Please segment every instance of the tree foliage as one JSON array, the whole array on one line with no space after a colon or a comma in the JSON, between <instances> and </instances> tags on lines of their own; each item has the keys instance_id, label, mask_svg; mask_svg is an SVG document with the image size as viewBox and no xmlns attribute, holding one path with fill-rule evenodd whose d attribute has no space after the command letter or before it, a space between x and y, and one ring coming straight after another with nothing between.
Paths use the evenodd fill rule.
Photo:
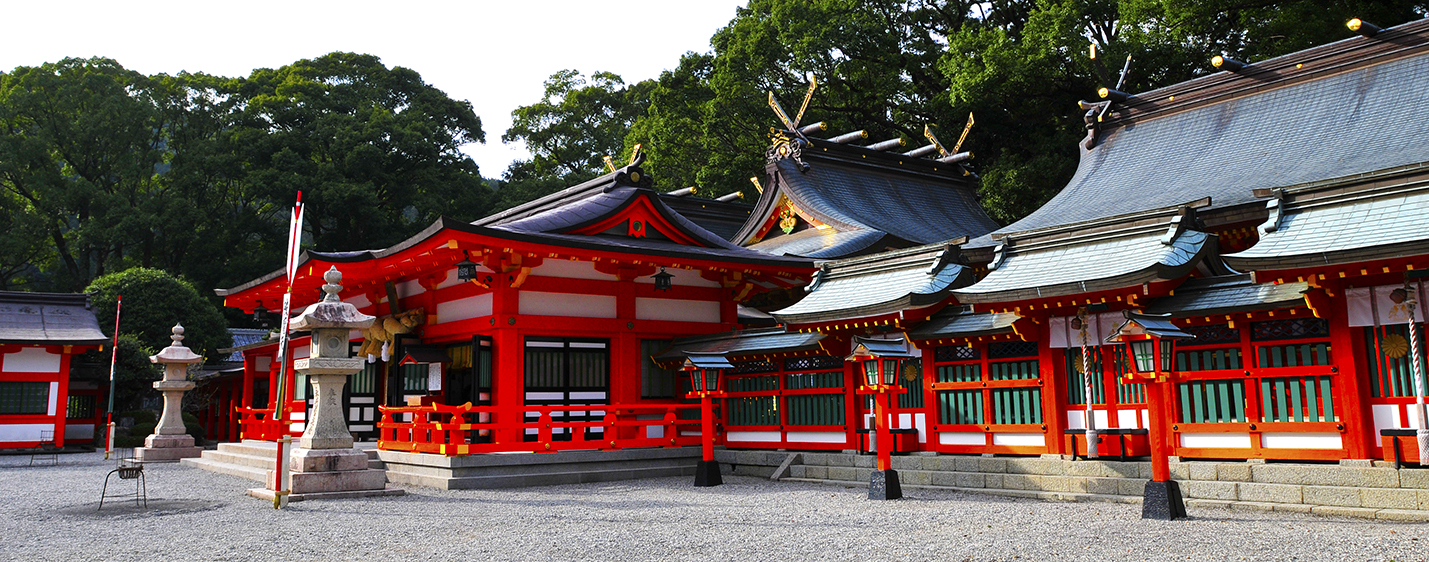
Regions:
<instances>
[{"instance_id":1,"label":"tree foliage","mask_svg":"<svg viewBox=\"0 0 1429 562\"><path fill-rule=\"evenodd\" d=\"M108 274L97 279L87 287L86 292L93 293L92 303L96 318L103 329L112 331L116 301L122 295L124 303L120 314L119 333L133 336L140 345L149 350L159 350L171 344L171 330L177 323L185 327L183 344L199 354L217 358L219 349L229 347L232 341L227 329L227 324L217 307L199 294L192 285L161 270L137 267L121 272Z\"/></svg>"},{"instance_id":2,"label":"tree foliage","mask_svg":"<svg viewBox=\"0 0 1429 562\"><path fill-rule=\"evenodd\" d=\"M0 75L0 288L74 291L107 273L137 266L161 269L188 278L208 296L215 287L236 285L282 266L288 211L300 189L308 205L305 244L330 250L379 249L410 236L443 214L468 221L488 213L495 197L472 160L460 152L461 145L485 140L480 121L467 102L453 100L409 69L386 66L369 54L335 53L274 69L259 69L243 79L191 74L144 76L108 59L67 59Z\"/></svg>"},{"instance_id":3,"label":"tree foliage","mask_svg":"<svg viewBox=\"0 0 1429 562\"><path fill-rule=\"evenodd\" d=\"M643 113L630 126L624 149L641 142L648 156L646 166L664 188L698 185L705 194L752 188L746 178L761 174L770 127L779 125L766 103L772 90L789 112L796 112L806 90L805 72L813 72L821 83L803 123L826 121L832 134L865 129L873 141L899 137L921 145L924 124L941 125L943 141L952 142L970 112L978 122L964 148L977 154L970 167L980 175L982 203L995 218L1008 223L1034 210L1063 187L1077 167L1077 141L1086 134L1077 100L1093 98L1101 80L1086 55L1088 43L1096 43L1112 75L1129 53L1135 60L1125 91L1146 91L1215 71L1207 62L1216 53L1251 62L1349 37L1344 21L1357 16L1387 27L1429 14L1429 3L1421 1L1363 0L999 0L751 0L728 25L713 34L711 54L689 53L652 83ZM565 117L578 122L583 113Z\"/></svg>"}]
</instances>

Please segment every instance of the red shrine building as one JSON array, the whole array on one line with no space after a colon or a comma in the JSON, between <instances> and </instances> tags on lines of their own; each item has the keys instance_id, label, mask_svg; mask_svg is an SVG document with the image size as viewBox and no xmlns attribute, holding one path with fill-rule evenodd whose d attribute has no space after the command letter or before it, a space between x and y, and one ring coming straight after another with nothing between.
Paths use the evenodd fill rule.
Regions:
<instances>
[{"instance_id":1,"label":"red shrine building","mask_svg":"<svg viewBox=\"0 0 1429 562\"><path fill-rule=\"evenodd\" d=\"M690 353L722 353L732 362L717 415L716 436L730 449L865 450L873 413L848 357L853 337L903 337L917 347L918 360L904 363L889 417L898 450L962 454L1084 454L1088 426L1101 434L1101 455L1145 456L1154 440L1180 458L1322 460L1415 458L1412 365L1408 326L1429 317L1420 275L1429 266L1429 112L1429 19L1224 71L1156 90L1089 103L1078 171L1056 197L1024 219L1000 228L977 205L975 176L930 133L928 145L903 152L901 140L867 143L863 132L811 139L821 127L786 128L770 148L758 202L732 211L712 201L658 194L638 164L471 224L442 220L396 247L366 252L309 252L304 256L294 306L315 298L322 273L334 265L344 273L344 298L381 319L382 331L354 335L352 345L373 362L348 384L349 427L388 450L456 456L485 452L673 446L696 443L685 379L674 372ZM1163 316L1192 337L1177 344L1170 381L1150 387L1134 380L1108 342L1127 311ZM233 431L255 439L301 429L302 408L281 423L262 419L273 389L275 343L249 345L230 403L244 418ZM248 310L281 302L281 273L221 292L228 305ZM1168 412L1153 420L1147 392L1158 392Z\"/></svg>"},{"instance_id":2,"label":"red shrine building","mask_svg":"<svg viewBox=\"0 0 1429 562\"><path fill-rule=\"evenodd\" d=\"M108 373L79 363L77 356L87 351L106 349L110 341L100 330L86 294L11 292L0 292L0 448L29 448L44 444L58 446L94 443L102 415L101 397L105 395Z\"/></svg>"}]
</instances>

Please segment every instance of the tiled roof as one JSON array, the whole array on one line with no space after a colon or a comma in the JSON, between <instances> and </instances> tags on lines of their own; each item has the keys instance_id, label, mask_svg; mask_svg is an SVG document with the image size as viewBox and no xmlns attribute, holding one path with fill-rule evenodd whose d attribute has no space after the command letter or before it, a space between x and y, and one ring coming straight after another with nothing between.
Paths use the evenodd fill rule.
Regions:
<instances>
[{"instance_id":1,"label":"tiled roof","mask_svg":"<svg viewBox=\"0 0 1429 562\"><path fill-rule=\"evenodd\" d=\"M1157 299L1145 311L1151 314L1170 314L1174 317L1206 316L1236 312L1289 308L1303 304L1303 294L1310 288L1306 283L1298 282L1279 284L1258 284L1252 281L1249 275L1235 275L1218 277L1191 279L1177 287L1174 295Z\"/></svg>"},{"instance_id":2,"label":"tiled roof","mask_svg":"<svg viewBox=\"0 0 1429 562\"><path fill-rule=\"evenodd\" d=\"M748 219L754 206L744 202L724 201L692 196L673 196L662 193L661 200L672 209L692 222L726 240L732 240Z\"/></svg>"},{"instance_id":3,"label":"tiled roof","mask_svg":"<svg viewBox=\"0 0 1429 562\"><path fill-rule=\"evenodd\" d=\"M1011 326L1020 317L1014 313L973 313L965 312L959 307L947 307L907 333L910 338L916 340L924 340L953 337L963 337L1006 333L1012 330Z\"/></svg>"},{"instance_id":4,"label":"tiled roof","mask_svg":"<svg viewBox=\"0 0 1429 562\"><path fill-rule=\"evenodd\" d=\"M231 362L235 361L239 362L243 362L243 353L241 349L246 349L246 346L265 341L265 339L271 331L267 329L235 328L229 328L228 331L232 339L232 345L230 349L240 349L237 351L232 351L229 356L224 359L224 361Z\"/></svg>"},{"instance_id":5,"label":"tiled roof","mask_svg":"<svg viewBox=\"0 0 1429 562\"><path fill-rule=\"evenodd\" d=\"M771 177L771 188L764 193L737 240L748 240L777 207L781 197L787 197L795 206L831 227L835 234L795 232L793 236L771 235L756 245L763 252L831 260L897 247L939 243L965 236L977 237L996 229L998 224L984 213L967 178L960 175L960 167L814 139L801 151L809 166L805 171L794 159L782 158L770 162L766 169Z\"/></svg>"},{"instance_id":6,"label":"tiled roof","mask_svg":"<svg viewBox=\"0 0 1429 562\"><path fill-rule=\"evenodd\" d=\"M971 271L953 261L957 254L957 249L939 245L932 245L827 263L808 288L809 294L792 306L770 313L787 325L867 317L937 304L944 299L949 289L960 283L966 284L971 279Z\"/></svg>"},{"instance_id":7,"label":"tiled roof","mask_svg":"<svg viewBox=\"0 0 1429 562\"><path fill-rule=\"evenodd\" d=\"M1429 105L1422 94L1429 89L1429 55L1422 52L1380 64L1362 65L1339 73L1314 57L1331 56L1358 45L1385 45L1385 41L1355 38L1258 63L1245 73L1220 73L1136 96L1146 105L1165 104L1169 94L1190 99L1195 89L1234 86L1243 88L1216 101L1182 110L1151 111L1143 117L1110 124L1089 151L1084 151L1075 175L1061 192L1037 211L997 232L1012 233L1133 213L1210 197L1212 209L1260 201L1251 191L1316 182L1429 161ZM995 245L991 238L975 239L969 247ZM1296 82L1300 75L1324 70L1328 74ZM1304 58L1303 72L1293 65Z\"/></svg>"},{"instance_id":8,"label":"tiled roof","mask_svg":"<svg viewBox=\"0 0 1429 562\"><path fill-rule=\"evenodd\" d=\"M1274 231L1263 232L1255 245L1241 252L1225 256L1228 263L1241 270L1268 270L1327 265L1375 259L1385 254L1398 255L1429 252L1429 188L1396 186L1388 189L1366 190L1300 203L1290 202L1278 218L1272 213L1271 223L1266 224ZM1429 160L1429 145L1423 148L1425 160Z\"/></svg>"},{"instance_id":9,"label":"tiled roof","mask_svg":"<svg viewBox=\"0 0 1429 562\"><path fill-rule=\"evenodd\" d=\"M954 290L953 294L963 303L996 302L1052 297L1113 289L1159 279L1172 279L1184 275L1212 245L1207 244L1208 236L1200 231L1185 230L1175 237L1171 244L1162 244L1164 232L1152 231L1095 239L1072 238L1053 245L1019 251L1016 245L1007 251L1007 256L981 280L971 286Z\"/></svg>"},{"instance_id":10,"label":"tiled roof","mask_svg":"<svg viewBox=\"0 0 1429 562\"><path fill-rule=\"evenodd\" d=\"M775 255L799 256L814 259L833 259L866 253L870 249L882 249L885 244L879 244L890 237L883 231L867 229L842 230L809 228L786 235L781 234L765 238L759 242L748 246L748 248Z\"/></svg>"},{"instance_id":11,"label":"tiled roof","mask_svg":"<svg viewBox=\"0 0 1429 562\"><path fill-rule=\"evenodd\" d=\"M90 309L89 294L37 293L0 291L0 344L102 345L111 341L101 332L94 314Z\"/></svg>"},{"instance_id":12,"label":"tiled roof","mask_svg":"<svg viewBox=\"0 0 1429 562\"><path fill-rule=\"evenodd\" d=\"M677 339L667 348L655 354L654 359L660 362L683 360L686 352L723 353L732 358L744 355L752 355L807 351L819 349L819 341L826 337L822 334L813 332L806 333L790 332L782 327L730 332L711 335Z\"/></svg>"}]
</instances>

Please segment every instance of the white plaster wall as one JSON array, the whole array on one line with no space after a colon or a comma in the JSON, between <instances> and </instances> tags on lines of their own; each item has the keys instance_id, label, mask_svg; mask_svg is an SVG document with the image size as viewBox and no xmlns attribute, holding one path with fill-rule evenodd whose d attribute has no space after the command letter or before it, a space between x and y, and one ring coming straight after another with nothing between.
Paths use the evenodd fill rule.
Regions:
<instances>
[{"instance_id":1,"label":"white plaster wall","mask_svg":"<svg viewBox=\"0 0 1429 562\"><path fill-rule=\"evenodd\" d=\"M560 293L522 291L519 295L519 312L524 315L533 315L602 318L617 318L617 298L613 296L583 295Z\"/></svg>"},{"instance_id":2,"label":"white plaster wall","mask_svg":"<svg viewBox=\"0 0 1429 562\"><path fill-rule=\"evenodd\" d=\"M26 347L17 352L3 355L3 362L0 366L4 372L16 373L20 372L35 373L59 373L61 363L61 355L50 353L43 348L35 347Z\"/></svg>"},{"instance_id":3,"label":"white plaster wall","mask_svg":"<svg viewBox=\"0 0 1429 562\"><path fill-rule=\"evenodd\" d=\"M1251 442L1249 433L1181 433L1180 437L1181 447L1192 448L1251 448Z\"/></svg>"},{"instance_id":4,"label":"white plaster wall","mask_svg":"<svg viewBox=\"0 0 1429 562\"><path fill-rule=\"evenodd\" d=\"M47 415L53 416L56 415L58 408L58 389L59 383L57 381L49 383L49 401Z\"/></svg>"},{"instance_id":5,"label":"white plaster wall","mask_svg":"<svg viewBox=\"0 0 1429 562\"><path fill-rule=\"evenodd\" d=\"M1141 413L1147 411L1143 409L1136 410L1118 410L1118 423L1120 428L1144 428L1145 426L1138 423L1141 419Z\"/></svg>"},{"instance_id":6,"label":"white plaster wall","mask_svg":"<svg viewBox=\"0 0 1429 562\"><path fill-rule=\"evenodd\" d=\"M1377 404L1371 406L1375 432L1377 434L1384 429L1397 429L1402 428L1400 417L1400 409L1398 405L1388 404Z\"/></svg>"},{"instance_id":7,"label":"white plaster wall","mask_svg":"<svg viewBox=\"0 0 1429 562\"><path fill-rule=\"evenodd\" d=\"M1340 433L1265 433L1261 434L1262 447L1266 448L1293 449L1343 449L1343 443Z\"/></svg>"},{"instance_id":8,"label":"white plaster wall","mask_svg":"<svg viewBox=\"0 0 1429 562\"><path fill-rule=\"evenodd\" d=\"M1068 410L1067 415L1068 428L1073 429L1086 429L1086 413L1084 409ZM1104 429L1109 427L1108 411L1104 410L1093 410L1093 416L1098 429ZM1067 406L1070 408L1082 408L1082 405ZM1133 413L1131 412L1120 412L1123 413Z\"/></svg>"},{"instance_id":9,"label":"white plaster wall","mask_svg":"<svg viewBox=\"0 0 1429 562\"><path fill-rule=\"evenodd\" d=\"M800 432L790 431L785 434L786 440L790 442L821 443L845 443L847 439L846 433L840 432Z\"/></svg>"},{"instance_id":10,"label":"white plaster wall","mask_svg":"<svg viewBox=\"0 0 1429 562\"><path fill-rule=\"evenodd\" d=\"M980 432L940 432L938 435L938 443L945 445L974 445L981 446L986 444L986 438L984 433Z\"/></svg>"},{"instance_id":11,"label":"white plaster wall","mask_svg":"<svg viewBox=\"0 0 1429 562\"><path fill-rule=\"evenodd\" d=\"M726 435L726 441L747 442L779 442L781 439L781 433L777 431L729 431ZM681 434L695 435L699 435L699 432L685 433Z\"/></svg>"},{"instance_id":12,"label":"white plaster wall","mask_svg":"<svg viewBox=\"0 0 1429 562\"><path fill-rule=\"evenodd\" d=\"M533 269L531 275L580 279L603 280L617 281L616 276L603 273L596 270L592 262L581 261L559 260L545 260L542 265Z\"/></svg>"},{"instance_id":13,"label":"white plaster wall","mask_svg":"<svg viewBox=\"0 0 1429 562\"><path fill-rule=\"evenodd\" d=\"M493 309L493 298L491 292L438 303L436 312L439 323L452 322L490 315Z\"/></svg>"},{"instance_id":14,"label":"white plaster wall","mask_svg":"<svg viewBox=\"0 0 1429 562\"><path fill-rule=\"evenodd\" d=\"M40 440L40 432L44 430L54 430L54 424L0 424L0 442L13 442L36 441Z\"/></svg>"},{"instance_id":15,"label":"white plaster wall","mask_svg":"<svg viewBox=\"0 0 1429 562\"><path fill-rule=\"evenodd\" d=\"M672 285L695 287L717 288L721 287L720 283L703 278L699 271L676 268L667 268L665 272L675 276L671 278ZM642 276L634 280L638 283L647 284L654 284L653 276Z\"/></svg>"},{"instance_id":16,"label":"white plaster wall","mask_svg":"<svg viewBox=\"0 0 1429 562\"><path fill-rule=\"evenodd\" d=\"M365 308L373 305L365 294L359 294L343 300L359 309Z\"/></svg>"},{"instance_id":17,"label":"white plaster wall","mask_svg":"<svg viewBox=\"0 0 1429 562\"><path fill-rule=\"evenodd\" d=\"M302 345L293 348L292 356L294 360L301 359L310 357L310 345Z\"/></svg>"},{"instance_id":18,"label":"white plaster wall","mask_svg":"<svg viewBox=\"0 0 1429 562\"><path fill-rule=\"evenodd\" d=\"M642 320L653 320L718 323L720 320L720 302L655 298L636 298L636 318Z\"/></svg>"},{"instance_id":19,"label":"white plaster wall","mask_svg":"<svg viewBox=\"0 0 1429 562\"><path fill-rule=\"evenodd\" d=\"M425 288L422 287L419 281L415 280L410 280L395 284L395 287L399 298L405 298L421 294L425 292Z\"/></svg>"},{"instance_id":20,"label":"white plaster wall","mask_svg":"<svg viewBox=\"0 0 1429 562\"><path fill-rule=\"evenodd\" d=\"M1040 447L1046 445L1046 441L1045 436L1041 433L993 433L993 445Z\"/></svg>"}]
</instances>

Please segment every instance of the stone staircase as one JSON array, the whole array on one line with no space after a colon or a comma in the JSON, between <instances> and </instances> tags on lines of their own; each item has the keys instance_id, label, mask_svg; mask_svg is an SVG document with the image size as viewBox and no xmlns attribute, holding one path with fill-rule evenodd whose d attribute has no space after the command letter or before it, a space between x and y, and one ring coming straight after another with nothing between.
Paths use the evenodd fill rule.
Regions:
<instances>
[{"instance_id":1,"label":"stone staircase","mask_svg":"<svg viewBox=\"0 0 1429 562\"><path fill-rule=\"evenodd\" d=\"M1403 521L1429 521L1429 469L1395 469L1385 463L1353 460L1335 464L1195 461L1171 463L1172 479L1179 483L1188 508L1223 508L1241 510L1279 511ZM992 457L920 453L892 458L904 490L921 488L942 489L1059 501L1100 501L1140 504L1145 484L1150 476L1150 462L1069 460L1053 454L1040 457ZM867 486L874 466L874 456L839 453L717 450L716 455L725 473L847 486Z\"/></svg>"},{"instance_id":2,"label":"stone staircase","mask_svg":"<svg viewBox=\"0 0 1429 562\"><path fill-rule=\"evenodd\" d=\"M245 478L257 482L266 483L269 471L274 469L277 445L273 442L246 440L238 443L220 443L215 450L204 450L199 458L187 458L180 461L181 465L198 468L212 472ZM385 465L377 456L374 443L358 443L358 448L364 450L368 457L368 467L372 469L385 470Z\"/></svg>"}]
</instances>

